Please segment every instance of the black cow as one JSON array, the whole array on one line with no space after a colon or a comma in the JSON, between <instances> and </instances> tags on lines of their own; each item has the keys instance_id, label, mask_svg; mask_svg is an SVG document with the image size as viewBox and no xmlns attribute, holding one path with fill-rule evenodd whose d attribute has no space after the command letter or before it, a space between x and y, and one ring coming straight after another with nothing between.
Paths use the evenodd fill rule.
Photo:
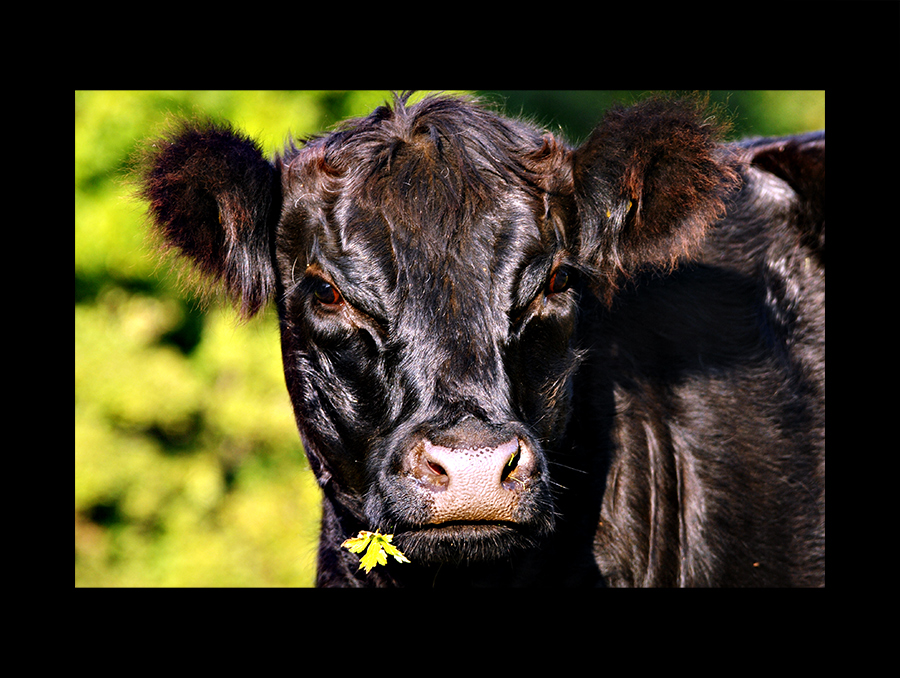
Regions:
<instances>
[{"instance_id":1,"label":"black cow","mask_svg":"<svg viewBox=\"0 0 900 678\"><path fill-rule=\"evenodd\" d=\"M655 98L609 114L579 149L460 97L430 97L410 106L405 95L330 133L290 147L269 163L254 142L226 125L186 122L147 152L141 188L159 233L202 271L220 280L246 316L274 298L279 312L286 382L308 458L324 494L317 583L321 586L561 585L574 586L811 586L824 584L824 134L723 145L719 128L698 102ZM363 529L389 535L410 561L377 565L367 574L342 543Z\"/></svg>"}]
</instances>

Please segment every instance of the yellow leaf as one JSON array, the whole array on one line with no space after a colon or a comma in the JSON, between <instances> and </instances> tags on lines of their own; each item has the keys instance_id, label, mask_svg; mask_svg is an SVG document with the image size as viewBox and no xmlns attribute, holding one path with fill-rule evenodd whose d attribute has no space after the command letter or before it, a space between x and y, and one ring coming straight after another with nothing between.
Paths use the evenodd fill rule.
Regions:
<instances>
[{"instance_id":1,"label":"yellow leaf","mask_svg":"<svg viewBox=\"0 0 900 678\"><path fill-rule=\"evenodd\" d=\"M342 543L342 547L347 549L354 553L360 553L368 546L373 536L373 533L366 531L361 531L357 537L349 538Z\"/></svg>"},{"instance_id":2,"label":"yellow leaf","mask_svg":"<svg viewBox=\"0 0 900 678\"><path fill-rule=\"evenodd\" d=\"M366 552L361 559L360 564L360 569L364 569L367 574L373 567L379 564L386 565L387 561L385 553L378 542L373 540L370 544Z\"/></svg>"},{"instance_id":3,"label":"yellow leaf","mask_svg":"<svg viewBox=\"0 0 900 678\"><path fill-rule=\"evenodd\" d=\"M342 547L354 553L360 553L365 549L365 553L361 558L359 569L364 569L367 574L374 566L387 564L387 555L391 556L400 563L406 563L410 562L400 550L391 543L393 534L383 535L378 532L360 531L356 537L349 538L342 543Z\"/></svg>"},{"instance_id":4,"label":"yellow leaf","mask_svg":"<svg viewBox=\"0 0 900 678\"><path fill-rule=\"evenodd\" d=\"M387 541L383 546L385 552L395 558L399 562L404 563L408 563L410 562L405 556L397 547L393 545Z\"/></svg>"}]
</instances>

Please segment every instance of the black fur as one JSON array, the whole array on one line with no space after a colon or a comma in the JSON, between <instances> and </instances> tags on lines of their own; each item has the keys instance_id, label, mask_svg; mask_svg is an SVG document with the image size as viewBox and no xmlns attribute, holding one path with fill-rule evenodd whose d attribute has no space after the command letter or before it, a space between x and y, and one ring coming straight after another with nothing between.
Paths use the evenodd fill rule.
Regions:
<instances>
[{"instance_id":1,"label":"black fur","mask_svg":"<svg viewBox=\"0 0 900 678\"><path fill-rule=\"evenodd\" d=\"M400 96L391 104L265 162L254 143L224 126L186 124L148 154L144 191L160 233L205 271L220 279L248 315L274 296L279 311L286 381L305 448L324 495L317 583L321 586L552 585L589 586L824 586L824 134L722 146L717 127L697 103L656 99L610 113L584 145L576 150L539 130L457 98L431 97L411 106ZM365 575L340 542L364 529L390 533L412 562L380 565ZM515 449L495 484L487 460Z\"/></svg>"}]
</instances>

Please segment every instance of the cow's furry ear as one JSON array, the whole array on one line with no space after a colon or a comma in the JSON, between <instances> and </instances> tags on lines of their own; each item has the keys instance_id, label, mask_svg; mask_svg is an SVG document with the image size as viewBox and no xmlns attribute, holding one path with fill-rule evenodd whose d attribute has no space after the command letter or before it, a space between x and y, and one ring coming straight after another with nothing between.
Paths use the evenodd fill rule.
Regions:
<instances>
[{"instance_id":1,"label":"cow's furry ear","mask_svg":"<svg viewBox=\"0 0 900 678\"><path fill-rule=\"evenodd\" d=\"M629 108L616 108L610 111L584 144L573 154L573 174L583 262L595 271L599 291L609 300L619 279L646 265L669 267L696 251L709 225L724 214L726 196L739 184L739 174L717 143L724 128L707 114L704 103L693 99L652 98Z\"/></svg>"},{"instance_id":2,"label":"cow's furry ear","mask_svg":"<svg viewBox=\"0 0 900 678\"><path fill-rule=\"evenodd\" d=\"M825 130L781 139L761 139L742 143L740 147L743 155L751 165L771 173L785 181L794 191L800 204L799 209L795 209L796 226L806 247L817 256L824 267L825 259Z\"/></svg>"},{"instance_id":3,"label":"cow's furry ear","mask_svg":"<svg viewBox=\"0 0 900 678\"><path fill-rule=\"evenodd\" d=\"M280 213L280 184L276 168L264 158L259 147L253 140L234 131L230 126L207 122L180 122L170 134L146 146L139 162L140 195L148 201L150 216L166 244L185 254L199 271L223 282L227 291L244 316L252 316L272 297L275 284L272 249L274 228Z\"/></svg>"}]
</instances>

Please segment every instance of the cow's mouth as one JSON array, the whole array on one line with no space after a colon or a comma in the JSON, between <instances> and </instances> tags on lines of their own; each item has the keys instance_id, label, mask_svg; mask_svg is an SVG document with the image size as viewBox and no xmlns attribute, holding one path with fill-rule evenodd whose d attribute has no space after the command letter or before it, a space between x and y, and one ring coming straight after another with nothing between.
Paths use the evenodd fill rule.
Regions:
<instances>
[{"instance_id":1,"label":"cow's mouth","mask_svg":"<svg viewBox=\"0 0 900 678\"><path fill-rule=\"evenodd\" d=\"M502 521L452 521L423 525L396 533L394 541L413 562L428 563L444 562L459 563L466 561L477 562L505 558L515 552L537 546L544 531L531 525Z\"/></svg>"}]
</instances>

